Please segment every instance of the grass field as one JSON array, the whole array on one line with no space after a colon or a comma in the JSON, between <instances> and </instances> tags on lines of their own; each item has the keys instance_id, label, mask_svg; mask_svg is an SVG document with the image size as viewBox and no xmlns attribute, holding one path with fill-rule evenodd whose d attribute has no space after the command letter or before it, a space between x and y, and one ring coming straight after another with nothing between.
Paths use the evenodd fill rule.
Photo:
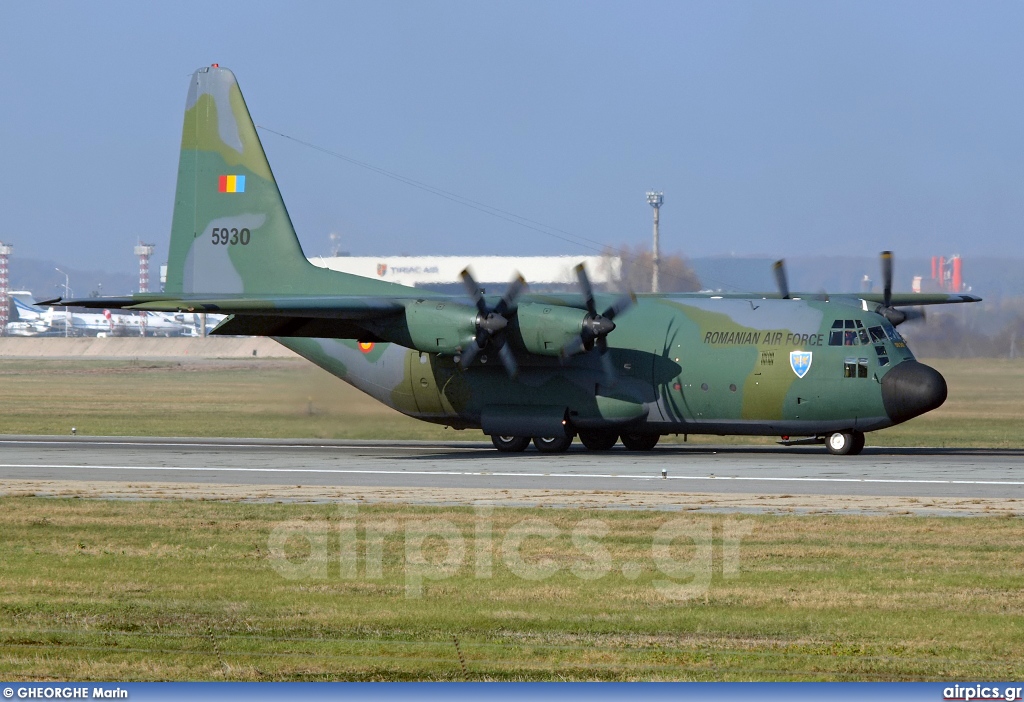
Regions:
<instances>
[{"instance_id":1,"label":"grass field","mask_svg":"<svg viewBox=\"0 0 1024 702\"><path fill-rule=\"evenodd\" d=\"M0 360L3 403L0 412L0 434L69 434L73 425L83 435L234 436L307 438L416 439L484 439L480 431L456 431L405 418L305 361L257 360L237 361L190 361L183 363L133 361ZM930 361L947 379L950 397L942 408L905 424L869 435L869 444L911 446L1024 448L1020 419L1024 410L1024 361L970 359ZM689 440L722 443L768 443L772 440L693 436Z\"/></svg>"},{"instance_id":2,"label":"grass field","mask_svg":"<svg viewBox=\"0 0 1024 702\"><path fill-rule=\"evenodd\" d=\"M0 498L0 676L9 679L171 680L632 679L1020 680L1024 675L1023 520L1016 518L689 516L666 512L498 509L482 517L470 508L360 506L354 514L329 505L95 501L25 498ZM709 552L680 537L658 555L651 547L658 528L679 518L690 533L711 538ZM687 566L707 583L679 601L668 598L655 583L699 583L672 564ZM342 571L343 534L357 534L359 559L355 577ZM532 535L515 548L514 535L539 526L552 531L552 539ZM417 598L410 562L438 579L425 579ZM478 577L479 553L493 554L489 577ZM415 539L426 528L442 533L452 534ZM454 532L464 544L464 558L457 557ZM453 557L446 578L439 564ZM585 531L592 540L571 541Z\"/></svg>"},{"instance_id":3,"label":"grass field","mask_svg":"<svg viewBox=\"0 0 1024 702\"><path fill-rule=\"evenodd\" d=\"M1024 673L1024 520L1015 516L966 518L736 515L682 515L678 512L500 508L484 518L470 509L361 504L354 515L336 505L104 500L0 497L0 676L11 679L202 680L506 680L1019 679ZM122 435L480 439L480 432L446 430L400 416L301 360L190 361L186 363L0 360L3 433ZM950 382L950 398L944 408L901 427L870 435L871 443L1018 447L1024 364L1003 361L935 362ZM655 550L655 533L675 520L700 543L682 537ZM356 572L344 572L345 534L358 537ZM524 527L550 531L552 539L524 535ZM491 553L489 570L479 554Z\"/></svg>"}]
</instances>

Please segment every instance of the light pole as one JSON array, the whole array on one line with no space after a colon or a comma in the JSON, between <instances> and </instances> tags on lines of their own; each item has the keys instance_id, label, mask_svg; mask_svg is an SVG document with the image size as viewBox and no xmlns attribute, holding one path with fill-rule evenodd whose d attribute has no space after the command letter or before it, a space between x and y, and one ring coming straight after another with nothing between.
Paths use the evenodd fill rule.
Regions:
<instances>
[{"instance_id":1,"label":"light pole","mask_svg":"<svg viewBox=\"0 0 1024 702\"><path fill-rule=\"evenodd\" d=\"M64 295L64 299L70 298L69 275L65 272L58 268L54 268L57 272L65 276ZM68 331L70 314L69 308L65 307L65 337L69 337L69 329Z\"/></svg>"},{"instance_id":2,"label":"light pole","mask_svg":"<svg viewBox=\"0 0 1024 702\"><path fill-rule=\"evenodd\" d=\"M659 221L660 208L663 203L663 192L659 191L647 191L647 203L654 209L653 224L652 279L652 292L656 293L660 291L659 277L660 269Z\"/></svg>"}]
</instances>

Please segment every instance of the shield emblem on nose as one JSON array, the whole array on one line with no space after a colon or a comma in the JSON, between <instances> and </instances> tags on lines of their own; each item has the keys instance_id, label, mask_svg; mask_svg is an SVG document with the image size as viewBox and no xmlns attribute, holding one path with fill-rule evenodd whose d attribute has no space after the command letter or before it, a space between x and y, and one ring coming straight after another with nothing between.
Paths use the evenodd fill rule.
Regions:
<instances>
[{"instance_id":1,"label":"shield emblem on nose","mask_svg":"<svg viewBox=\"0 0 1024 702\"><path fill-rule=\"evenodd\" d=\"M387 263L378 263L377 266L377 274L382 277L386 274L387 270Z\"/></svg>"},{"instance_id":2,"label":"shield emblem on nose","mask_svg":"<svg viewBox=\"0 0 1024 702\"><path fill-rule=\"evenodd\" d=\"M803 378L810 369L812 361L812 352L806 351L792 351L790 354L790 361L791 367L798 378Z\"/></svg>"}]
</instances>

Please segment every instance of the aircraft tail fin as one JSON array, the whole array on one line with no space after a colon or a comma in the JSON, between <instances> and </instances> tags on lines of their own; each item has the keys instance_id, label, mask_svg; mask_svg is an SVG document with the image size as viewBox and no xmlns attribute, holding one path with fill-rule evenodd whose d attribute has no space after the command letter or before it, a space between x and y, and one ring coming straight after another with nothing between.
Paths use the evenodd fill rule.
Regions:
<instances>
[{"instance_id":1,"label":"aircraft tail fin","mask_svg":"<svg viewBox=\"0 0 1024 702\"><path fill-rule=\"evenodd\" d=\"M43 315L43 310L36 305L34 299L28 295L13 294L12 297L17 315L19 319L26 320L37 319Z\"/></svg>"},{"instance_id":2,"label":"aircraft tail fin","mask_svg":"<svg viewBox=\"0 0 1024 702\"><path fill-rule=\"evenodd\" d=\"M399 286L319 268L306 261L271 169L233 72L215 65L198 69L192 76L186 104L165 290L171 293L230 294L387 294Z\"/></svg>"}]
</instances>

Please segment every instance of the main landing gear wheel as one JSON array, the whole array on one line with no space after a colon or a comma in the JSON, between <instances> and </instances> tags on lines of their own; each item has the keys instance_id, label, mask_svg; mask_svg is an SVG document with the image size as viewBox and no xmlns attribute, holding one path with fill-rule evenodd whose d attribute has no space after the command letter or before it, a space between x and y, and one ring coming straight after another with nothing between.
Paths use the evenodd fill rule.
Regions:
<instances>
[{"instance_id":1,"label":"main landing gear wheel","mask_svg":"<svg viewBox=\"0 0 1024 702\"><path fill-rule=\"evenodd\" d=\"M835 432L828 436L826 440L826 445L830 453L834 455L857 455L863 450L865 443L865 435L861 432Z\"/></svg>"},{"instance_id":2,"label":"main landing gear wheel","mask_svg":"<svg viewBox=\"0 0 1024 702\"><path fill-rule=\"evenodd\" d=\"M579 437L582 444L588 449L594 451L605 451L609 450L615 445L619 438L618 433L603 431L579 431Z\"/></svg>"},{"instance_id":3,"label":"main landing gear wheel","mask_svg":"<svg viewBox=\"0 0 1024 702\"><path fill-rule=\"evenodd\" d=\"M573 440L572 436L564 436L562 437L534 437L533 442L538 451L546 453L558 453L567 451Z\"/></svg>"},{"instance_id":4,"label":"main landing gear wheel","mask_svg":"<svg viewBox=\"0 0 1024 702\"><path fill-rule=\"evenodd\" d=\"M631 451L648 451L654 448L661 436L657 434L633 434L622 434L620 438L625 448Z\"/></svg>"},{"instance_id":5,"label":"main landing gear wheel","mask_svg":"<svg viewBox=\"0 0 1024 702\"><path fill-rule=\"evenodd\" d=\"M503 436L493 435L490 437L493 444L498 451L503 452L515 453L524 451L530 443L530 437Z\"/></svg>"}]
</instances>

